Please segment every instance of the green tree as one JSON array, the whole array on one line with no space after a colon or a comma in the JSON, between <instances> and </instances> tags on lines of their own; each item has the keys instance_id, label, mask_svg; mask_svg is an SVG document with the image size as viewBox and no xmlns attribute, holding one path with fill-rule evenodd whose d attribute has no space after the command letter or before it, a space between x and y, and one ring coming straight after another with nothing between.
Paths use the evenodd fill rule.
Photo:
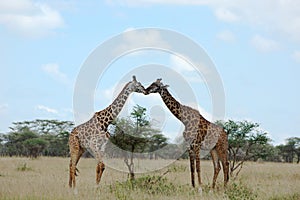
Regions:
<instances>
[{"instance_id":1,"label":"green tree","mask_svg":"<svg viewBox=\"0 0 300 200\"><path fill-rule=\"evenodd\" d=\"M150 137L150 141L148 142L150 142L149 147L150 159L153 159L153 157L156 159L159 157L157 156L164 157L159 154L160 153L154 152L156 151L160 149L161 149L167 145L168 145L167 141L168 139L162 134L159 133L155 134Z\"/></svg>"},{"instance_id":2,"label":"green tree","mask_svg":"<svg viewBox=\"0 0 300 200\"><path fill-rule=\"evenodd\" d=\"M9 127L11 131L3 135L2 150L2 154L10 155L11 156L15 155L20 156L29 156L36 157L36 155L55 156L68 156L68 139L69 133L73 127L73 122L66 121L50 120L42 120L38 119L36 120L30 121L14 122L12 127Z\"/></svg>"},{"instance_id":3,"label":"green tree","mask_svg":"<svg viewBox=\"0 0 300 200\"><path fill-rule=\"evenodd\" d=\"M69 152L68 141L69 136L69 132L65 132L67 131L63 132L62 132L56 135L52 135L46 134L48 135L42 135L41 138L48 142L47 148L45 148L43 154L46 156L61 156L65 157L68 156Z\"/></svg>"},{"instance_id":4,"label":"green tree","mask_svg":"<svg viewBox=\"0 0 300 200\"><path fill-rule=\"evenodd\" d=\"M0 156L1 156L5 155L5 148L4 145L5 147L4 142L4 134L0 134Z\"/></svg>"},{"instance_id":5,"label":"green tree","mask_svg":"<svg viewBox=\"0 0 300 200\"><path fill-rule=\"evenodd\" d=\"M29 157L36 158L39 156L46 147L48 143L44 139L40 138L30 138L32 139L28 139L23 142L24 145L27 150L28 154Z\"/></svg>"},{"instance_id":6,"label":"green tree","mask_svg":"<svg viewBox=\"0 0 300 200\"><path fill-rule=\"evenodd\" d=\"M33 131L40 135L50 134L55 135L56 135L62 132L71 132L74 126L74 123L70 121L49 120L45 119L37 119L35 120L29 121L13 122L13 127L9 127L14 131L19 131L25 128L28 128Z\"/></svg>"},{"instance_id":7,"label":"green tree","mask_svg":"<svg viewBox=\"0 0 300 200\"><path fill-rule=\"evenodd\" d=\"M259 129L259 124L247 121L237 121L229 120L226 122L216 122L221 125L222 125L228 134L229 148L230 172L231 176L237 176L241 170L245 161L250 160L256 160L259 158L266 158L267 155L266 148L270 140L266 132Z\"/></svg>"},{"instance_id":8,"label":"green tree","mask_svg":"<svg viewBox=\"0 0 300 200\"><path fill-rule=\"evenodd\" d=\"M151 145L151 141L154 141L153 135L158 133L159 131L152 128L150 123L146 115L146 108L136 105L131 113L129 118L124 118L115 120L114 124L115 128L109 140L119 148L123 150L122 152L118 152L116 149L112 148L113 154L121 154L128 169L130 178L132 181L135 177L134 168L134 157L135 153L142 153L149 152Z\"/></svg>"},{"instance_id":9,"label":"green tree","mask_svg":"<svg viewBox=\"0 0 300 200\"><path fill-rule=\"evenodd\" d=\"M28 151L24 144L24 141L35 138L39 137L38 136L35 132L31 131L28 127L21 129L18 131L17 132L13 131L4 136L6 142L5 143L6 148L6 153L11 156L15 155L20 156L24 156L28 155Z\"/></svg>"},{"instance_id":10,"label":"green tree","mask_svg":"<svg viewBox=\"0 0 300 200\"><path fill-rule=\"evenodd\" d=\"M300 161L300 138L298 137L291 137L286 139L286 144L282 145L278 145L277 148L279 149L281 157L282 157L285 162L287 162L292 163L296 157L297 159L297 161L295 162L299 163Z\"/></svg>"}]
</instances>

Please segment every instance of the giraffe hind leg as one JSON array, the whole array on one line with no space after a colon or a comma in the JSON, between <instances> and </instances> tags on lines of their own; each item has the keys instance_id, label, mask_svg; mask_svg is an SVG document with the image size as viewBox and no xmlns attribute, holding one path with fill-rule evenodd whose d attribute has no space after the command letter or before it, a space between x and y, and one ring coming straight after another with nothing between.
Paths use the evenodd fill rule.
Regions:
<instances>
[{"instance_id":1,"label":"giraffe hind leg","mask_svg":"<svg viewBox=\"0 0 300 200\"><path fill-rule=\"evenodd\" d=\"M215 149L212 149L211 151L211 155L214 167L214 171L213 182L212 186L213 190L215 188L216 180L218 176L219 172L221 168L217 152Z\"/></svg>"},{"instance_id":2,"label":"giraffe hind leg","mask_svg":"<svg viewBox=\"0 0 300 200\"><path fill-rule=\"evenodd\" d=\"M219 157L221 161L223 170L224 178L224 186L226 186L229 180L229 163L228 158L227 147L226 150L224 148L225 152L226 152L225 154L224 151L223 151L219 153Z\"/></svg>"},{"instance_id":3,"label":"giraffe hind leg","mask_svg":"<svg viewBox=\"0 0 300 200\"><path fill-rule=\"evenodd\" d=\"M75 176L78 176L77 171L79 173L80 172L77 167L76 167L79 161L79 160L85 151L84 149L80 147L76 161L75 170Z\"/></svg>"},{"instance_id":4,"label":"giraffe hind leg","mask_svg":"<svg viewBox=\"0 0 300 200\"><path fill-rule=\"evenodd\" d=\"M224 186L226 186L228 181L229 181L229 168L228 153L228 149L227 136L225 132L223 135L223 139L221 140L226 141L219 144L217 144L216 148L218 157L222 164L223 171L224 177Z\"/></svg>"},{"instance_id":5,"label":"giraffe hind leg","mask_svg":"<svg viewBox=\"0 0 300 200\"><path fill-rule=\"evenodd\" d=\"M69 169L70 167L69 182L69 187L75 187L76 184L75 177L78 174L75 172L79 170L76 167L77 164L84 151L82 147L80 146L78 137L75 136L77 135L71 134L69 139L70 157L70 162Z\"/></svg>"},{"instance_id":6,"label":"giraffe hind leg","mask_svg":"<svg viewBox=\"0 0 300 200\"><path fill-rule=\"evenodd\" d=\"M96 184L99 184L103 173L105 169L105 164L103 162L99 162L97 165L96 170Z\"/></svg>"}]
</instances>

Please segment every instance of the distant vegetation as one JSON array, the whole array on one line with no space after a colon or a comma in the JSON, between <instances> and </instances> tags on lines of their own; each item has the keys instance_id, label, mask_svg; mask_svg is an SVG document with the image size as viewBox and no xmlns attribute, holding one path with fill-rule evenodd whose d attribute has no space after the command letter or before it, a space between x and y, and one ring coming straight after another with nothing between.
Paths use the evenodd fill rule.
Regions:
<instances>
[{"instance_id":1,"label":"distant vegetation","mask_svg":"<svg viewBox=\"0 0 300 200\"><path fill-rule=\"evenodd\" d=\"M32 121L14 122L7 133L0 134L0 156L25 156L35 158L39 156L57 156L66 157L69 155L68 142L68 136L74 126L73 122L68 121L48 120L37 119ZM287 138L286 143L276 146L272 145L271 141L267 133L260 129L259 124L247 121L237 121L229 120L225 122L216 122L220 125L227 131L229 140L230 148L229 148L231 164L231 171L237 174L245 161L259 161L286 162L290 163L295 162L299 163L300 159L300 137ZM136 105L128 118L120 118L115 121L114 125L114 129L111 134L111 142L123 150L134 153L153 152L148 158L153 159L157 158L164 159L172 159L181 157L187 159L187 153L181 155L179 150L175 150L179 144L171 144L165 136L160 131L153 128L148 118L145 114L146 108ZM129 154L119 154L111 151L107 153L114 157L122 158L126 158L129 166L131 158ZM163 154L154 153L156 149L160 149L165 146Z\"/></svg>"}]
</instances>

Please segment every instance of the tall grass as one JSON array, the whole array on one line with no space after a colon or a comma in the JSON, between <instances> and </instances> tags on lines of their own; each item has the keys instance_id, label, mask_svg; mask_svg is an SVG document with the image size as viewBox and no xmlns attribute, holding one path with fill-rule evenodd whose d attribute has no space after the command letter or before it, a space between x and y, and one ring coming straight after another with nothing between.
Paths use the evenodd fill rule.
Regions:
<instances>
[{"instance_id":1,"label":"tall grass","mask_svg":"<svg viewBox=\"0 0 300 200\"><path fill-rule=\"evenodd\" d=\"M200 195L197 190L192 188L190 184L189 163L187 160L177 161L168 167L152 173L144 174L137 174L135 181L131 182L127 180L127 174L107 167L103 175L100 185L96 187L95 180L95 171L96 163L94 159L81 159L78 166L80 172L78 177L76 178L77 182L78 195L74 196L74 191L68 188L68 173L69 159L65 158L49 158L45 157L36 159L2 157L0 160L0 199L75 199L113 199L127 200L136 199L156 199L160 200L195 199L199 199ZM272 163L247 163L238 178L234 181L230 180L227 188L223 189L223 174L220 173L215 191L210 188L212 180L213 170L211 161L201 161L201 170L203 185L203 191L201 199L244 199L293 200L300 199L300 165L294 164ZM161 160L151 161L153 165Z\"/></svg>"}]
</instances>

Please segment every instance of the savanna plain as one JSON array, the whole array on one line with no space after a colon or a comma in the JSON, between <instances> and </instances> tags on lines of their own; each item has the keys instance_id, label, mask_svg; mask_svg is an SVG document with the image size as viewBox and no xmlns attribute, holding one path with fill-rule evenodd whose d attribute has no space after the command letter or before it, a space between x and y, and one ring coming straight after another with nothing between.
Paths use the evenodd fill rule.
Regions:
<instances>
[{"instance_id":1,"label":"savanna plain","mask_svg":"<svg viewBox=\"0 0 300 200\"><path fill-rule=\"evenodd\" d=\"M212 181L213 169L211 161L201 161L201 172L203 184L203 191L200 195L197 190L192 188L190 183L189 160L179 160L164 168L157 171L145 174L136 174L136 181L128 181L127 173L118 171L109 167L106 168L99 186L95 185L95 171L96 161L91 158L82 158L78 164L79 174L76 178L77 184L77 193L68 187L68 172L69 158L47 157L42 157L34 159L15 157L0 157L0 199L67 199L119 199L123 200L144 199L172 200L201 199L239 199L300 200L300 164L275 163L263 162L246 162L237 179L231 179L226 189L223 186L223 173L220 172L217 183L217 187L213 191L210 187ZM159 165L163 160L141 160L138 162L147 162Z\"/></svg>"}]
</instances>

